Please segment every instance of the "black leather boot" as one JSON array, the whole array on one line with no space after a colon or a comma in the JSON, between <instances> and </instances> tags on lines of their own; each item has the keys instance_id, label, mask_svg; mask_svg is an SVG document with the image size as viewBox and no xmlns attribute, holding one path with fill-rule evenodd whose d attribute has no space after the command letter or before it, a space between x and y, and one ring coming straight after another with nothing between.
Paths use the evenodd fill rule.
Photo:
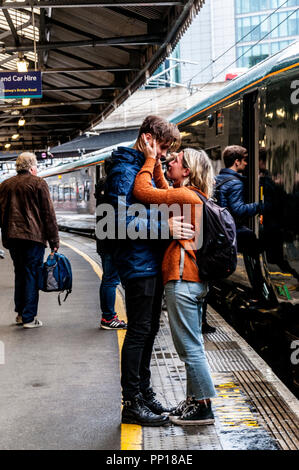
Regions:
<instances>
[{"instance_id":1,"label":"black leather boot","mask_svg":"<svg viewBox=\"0 0 299 470\"><path fill-rule=\"evenodd\" d=\"M122 412L122 423L129 424L136 424L146 426L162 426L169 423L169 420L167 416L162 416L154 413L146 406L143 398L141 394L139 394L129 400L124 400L124 404Z\"/></svg>"},{"instance_id":2,"label":"black leather boot","mask_svg":"<svg viewBox=\"0 0 299 470\"><path fill-rule=\"evenodd\" d=\"M148 388L148 389L142 392L144 403L152 412L158 415L160 415L163 413L169 413L175 409L175 407L166 408L155 398L156 394L153 390L152 388Z\"/></svg>"},{"instance_id":3,"label":"black leather boot","mask_svg":"<svg viewBox=\"0 0 299 470\"><path fill-rule=\"evenodd\" d=\"M202 323L202 334L210 333L214 333L216 332L216 328L212 326L207 323Z\"/></svg>"}]
</instances>

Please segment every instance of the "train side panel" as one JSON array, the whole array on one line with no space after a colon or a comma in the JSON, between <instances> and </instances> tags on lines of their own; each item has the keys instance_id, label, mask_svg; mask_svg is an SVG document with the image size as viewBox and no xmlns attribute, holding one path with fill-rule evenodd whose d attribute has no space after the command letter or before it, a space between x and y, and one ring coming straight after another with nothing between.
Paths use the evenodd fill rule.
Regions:
<instances>
[{"instance_id":1,"label":"train side panel","mask_svg":"<svg viewBox=\"0 0 299 470\"><path fill-rule=\"evenodd\" d=\"M61 212L72 212L82 214L95 214L96 204L94 193L96 174L96 166L92 166L92 167L80 169L72 172L64 173L53 176L46 177L53 203L56 211Z\"/></svg>"}]
</instances>

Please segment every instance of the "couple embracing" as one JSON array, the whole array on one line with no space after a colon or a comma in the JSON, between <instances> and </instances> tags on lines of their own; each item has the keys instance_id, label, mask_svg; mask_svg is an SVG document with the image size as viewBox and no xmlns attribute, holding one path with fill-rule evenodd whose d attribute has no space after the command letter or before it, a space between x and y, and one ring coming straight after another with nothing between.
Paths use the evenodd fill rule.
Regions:
<instances>
[{"instance_id":1,"label":"couple embracing","mask_svg":"<svg viewBox=\"0 0 299 470\"><path fill-rule=\"evenodd\" d=\"M199 277L192 245L195 223L195 208L201 201L192 188L199 190L209 198L213 192L214 173L209 159L203 150L186 149L175 154L180 145L180 133L176 126L157 116L149 116L142 122L137 140L133 148L120 147L113 153L105 187L106 201L113 206L117 219L119 215L119 200L125 201L126 209L138 202L146 205L148 217L143 222L147 226L149 237L118 239L113 256L120 278L124 287L128 324L121 357L121 381L123 398L122 423L150 426L160 426L172 422L179 425L213 424L214 420L210 399L216 395L205 355L201 331L202 303L209 287ZM173 409L165 408L157 399L151 385L150 363L155 337L159 330L162 296L164 289L173 341L180 359L185 363L187 378L186 398ZM167 241L158 236L158 240L150 240L150 204L190 205L191 223L182 222L181 218L170 217L168 221L170 237ZM172 157L168 164L167 177L174 184L170 187L162 171L161 158L170 153ZM122 222L128 226L135 216L128 210ZM163 230L163 220L157 221L159 235ZM189 250L185 257L187 246Z\"/></svg>"}]
</instances>

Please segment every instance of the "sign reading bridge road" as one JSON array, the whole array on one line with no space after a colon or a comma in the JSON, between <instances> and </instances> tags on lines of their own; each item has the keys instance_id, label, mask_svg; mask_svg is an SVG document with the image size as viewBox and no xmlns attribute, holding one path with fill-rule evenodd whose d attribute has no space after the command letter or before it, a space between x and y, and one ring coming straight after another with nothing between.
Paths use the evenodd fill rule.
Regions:
<instances>
[{"instance_id":1,"label":"sign reading bridge road","mask_svg":"<svg viewBox=\"0 0 299 470\"><path fill-rule=\"evenodd\" d=\"M0 98L4 99L27 98L42 98L42 83L41 72L0 72Z\"/></svg>"}]
</instances>

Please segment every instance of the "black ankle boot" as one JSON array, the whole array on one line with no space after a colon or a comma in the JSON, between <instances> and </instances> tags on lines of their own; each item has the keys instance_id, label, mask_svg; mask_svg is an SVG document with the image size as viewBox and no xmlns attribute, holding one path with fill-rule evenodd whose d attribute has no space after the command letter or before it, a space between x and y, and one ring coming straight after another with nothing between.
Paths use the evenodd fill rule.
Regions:
<instances>
[{"instance_id":1,"label":"black ankle boot","mask_svg":"<svg viewBox=\"0 0 299 470\"><path fill-rule=\"evenodd\" d=\"M148 389L142 392L144 403L152 412L158 415L160 415L163 413L169 413L175 409L175 407L166 408L155 398L156 394L153 390L152 388L148 388Z\"/></svg>"},{"instance_id":2,"label":"black ankle boot","mask_svg":"<svg viewBox=\"0 0 299 470\"><path fill-rule=\"evenodd\" d=\"M137 424L145 426L161 426L169 423L169 420L167 416L162 416L154 413L145 405L144 400L141 394L139 394L129 400L124 400L124 404L122 412L122 423L129 424Z\"/></svg>"},{"instance_id":3,"label":"black ankle boot","mask_svg":"<svg viewBox=\"0 0 299 470\"><path fill-rule=\"evenodd\" d=\"M202 323L202 334L211 333L212 333L216 332L216 328L212 326L207 323Z\"/></svg>"}]
</instances>

